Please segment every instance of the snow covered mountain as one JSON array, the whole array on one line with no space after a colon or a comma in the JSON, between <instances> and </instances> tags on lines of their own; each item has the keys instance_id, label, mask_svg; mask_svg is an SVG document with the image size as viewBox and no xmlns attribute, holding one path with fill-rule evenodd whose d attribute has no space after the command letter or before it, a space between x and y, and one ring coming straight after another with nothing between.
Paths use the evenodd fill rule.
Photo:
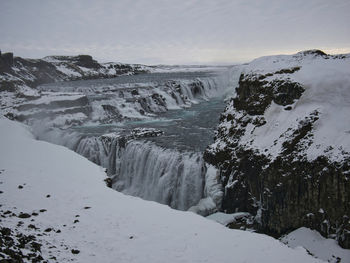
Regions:
<instances>
[{"instance_id":1,"label":"snow covered mountain","mask_svg":"<svg viewBox=\"0 0 350 263\"><path fill-rule=\"evenodd\" d=\"M99 63L89 55L67 56L51 56L40 59L26 59L19 57L13 57L13 53L7 53L1 54L0 50L0 88L1 108L7 107L11 107L14 101L21 101L19 100L41 97L36 88L40 84L71 80L110 78L125 75L135 74L149 72L152 68L143 65L114 63L116 62L104 63Z\"/></svg>"},{"instance_id":2,"label":"snow covered mountain","mask_svg":"<svg viewBox=\"0 0 350 263\"><path fill-rule=\"evenodd\" d=\"M12 258L22 262L110 262L233 262L315 262L321 262L311 256L302 248L291 249L275 239L264 235L229 229L190 212L180 212L159 204L124 195L106 187L103 180L106 176L103 169L64 147L34 140L27 127L1 117L0 122L0 165L1 225L0 238L1 244L0 259Z\"/></svg>"},{"instance_id":3,"label":"snow covered mountain","mask_svg":"<svg viewBox=\"0 0 350 263\"><path fill-rule=\"evenodd\" d=\"M341 246L350 249L350 177L350 54L331 56L317 50L310 50L291 55L272 56L259 58L244 66L234 95L222 116L214 144L210 145L205 152L205 160L220 169L221 180L225 188L222 209L228 212L249 212L253 215L255 227L263 232L278 236L291 230L304 226L318 230L323 236L336 238Z\"/></svg>"}]
</instances>

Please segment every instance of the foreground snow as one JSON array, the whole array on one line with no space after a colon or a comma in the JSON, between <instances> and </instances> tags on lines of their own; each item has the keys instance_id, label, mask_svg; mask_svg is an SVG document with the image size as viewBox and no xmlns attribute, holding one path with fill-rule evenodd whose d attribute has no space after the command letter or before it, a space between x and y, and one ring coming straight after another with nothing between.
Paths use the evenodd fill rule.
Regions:
<instances>
[{"instance_id":1,"label":"foreground snow","mask_svg":"<svg viewBox=\"0 0 350 263\"><path fill-rule=\"evenodd\" d=\"M270 237L247 232L227 229L219 224L208 220L190 212L180 212L159 204L124 195L106 187L103 181L105 174L101 168L66 148L35 140L23 125L0 118L0 168L1 211L10 210L17 215L21 212L31 214L30 218L19 218L15 216L2 218L1 225L28 234L37 235L38 240L43 244L41 250L44 258L56 257L57 262L66 262L72 259L79 262L320 262L310 256L303 248L291 249ZM71 249L80 250L79 254L72 254ZM27 227L32 223L37 229ZM52 231L42 231L51 227ZM42 208L48 211L39 212ZM19 220L24 223L18 225Z\"/></svg>"},{"instance_id":2,"label":"foreground snow","mask_svg":"<svg viewBox=\"0 0 350 263\"><path fill-rule=\"evenodd\" d=\"M339 258L342 262L350 262L350 250L344 249L339 246L334 239L327 239L323 237L316 231L303 227L290 233L281 239L282 242L293 248L295 247L302 246L318 258L330 262L339 262Z\"/></svg>"},{"instance_id":3,"label":"foreground snow","mask_svg":"<svg viewBox=\"0 0 350 263\"><path fill-rule=\"evenodd\" d=\"M216 212L206 217L209 219L219 223L226 226L227 225L231 223L236 221L238 219L247 216L249 216L249 213L243 212L239 212L231 214L228 214L220 212Z\"/></svg>"}]
</instances>

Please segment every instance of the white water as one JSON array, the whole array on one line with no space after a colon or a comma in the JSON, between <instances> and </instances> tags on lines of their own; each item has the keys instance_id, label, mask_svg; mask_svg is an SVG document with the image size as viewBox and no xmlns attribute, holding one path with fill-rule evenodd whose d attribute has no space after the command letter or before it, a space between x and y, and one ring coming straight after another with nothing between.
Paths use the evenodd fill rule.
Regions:
<instances>
[{"instance_id":1,"label":"white water","mask_svg":"<svg viewBox=\"0 0 350 263\"><path fill-rule=\"evenodd\" d=\"M217 99L215 103L209 102L193 106L205 100L216 97L222 97L228 88L232 89L229 77L233 77L231 72L225 76L219 76L205 77L200 79L170 80L164 82L113 84L109 79L107 87L103 81L73 83L66 86L49 86L44 89L56 92L81 92L87 95L89 99L89 104L92 110L88 121L65 130L56 129L42 130L42 124L35 134L41 139L65 146L107 169L107 173L112 179L112 188L127 194L158 202L180 210L191 210L201 214L205 214L214 210L221 204L220 196L221 187L215 176L215 171L207 168L203 160L201 151L209 142L213 135L213 130L217 119L224 106L224 101ZM144 118L140 113L141 109L148 113L154 114L154 119L158 121L156 128L163 130L165 136L145 141L125 139L125 132L136 125L145 125L138 121L112 124L102 124L105 120L109 120L108 114L101 105L112 105L123 117ZM171 109L178 109L172 112L162 113ZM145 127L151 127L153 122L149 122ZM104 134L113 132L112 136ZM160 124L165 117L164 125ZM214 194L211 188L215 190Z\"/></svg>"},{"instance_id":2,"label":"white water","mask_svg":"<svg viewBox=\"0 0 350 263\"><path fill-rule=\"evenodd\" d=\"M203 192L205 181L204 177L206 168L200 153L183 153L173 150L161 148L150 142L136 141L129 141L121 154L116 154L116 165L113 180L113 188L124 193L145 199L159 202L181 210L186 210L197 203L203 196Z\"/></svg>"}]
</instances>

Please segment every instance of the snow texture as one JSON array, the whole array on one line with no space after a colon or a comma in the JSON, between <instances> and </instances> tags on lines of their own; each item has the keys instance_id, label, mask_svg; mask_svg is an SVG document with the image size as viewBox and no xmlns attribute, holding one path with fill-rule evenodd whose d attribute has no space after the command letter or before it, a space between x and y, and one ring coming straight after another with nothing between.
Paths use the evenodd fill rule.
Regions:
<instances>
[{"instance_id":1,"label":"snow texture","mask_svg":"<svg viewBox=\"0 0 350 263\"><path fill-rule=\"evenodd\" d=\"M300 246L304 247L306 249L316 257L325 261L332 262L339 262L339 258L343 262L350 262L350 250L341 248L334 239L327 239L321 236L317 231L302 227L290 233L282 238L281 239L282 242L293 248Z\"/></svg>"},{"instance_id":2,"label":"snow texture","mask_svg":"<svg viewBox=\"0 0 350 263\"><path fill-rule=\"evenodd\" d=\"M227 225L231 223L236 221L238 219L246 216L250 216L250 214L246 212L239 212L231 214L221 213L223 212L217 212L205 217L207 218L214 221L226 226Z\"/></svg>"},{"instance_id":3,"label":"snow texture","mask_svg":"<svg viewBox=\"0 0 350 263\"><path fill-rule=\"evenodd\" d=\"M272 102L262 116L267 123L258 127L250 123L246 126L244 134L240 139L239 143L243 148L257 150L261 154L267 155L272 160L281 154L283 150L283 143L290 139L292 132L298 129L299 123L306 119L312 114L317 113L319 119L313 124L311 141L305 141L305 150L299 152L299 156L304 156L310 161L314 160L321 155L327 156L328 160L341 162L350 155L350 116L349 112L350 104L350 55L339 55L335 56L323 55L317 55L317 51L307 51L291 55L283 55L263 57L254 60L243 67L242 71L244 78L253 80L264 75L268 85L276 80L281 80L300 83L305 90L299 99L294 101L290 110L284 110L285 107ZM243 117L242 113L235 110L231 102L227 108L225 114L229 114ZM220 123L220 129L228 131L234 124L229 121ZM210 148L224 149L226 145L223 141L217 140ZM281 72L288 70L296 69L295 72Z\"/></svg>"},{"instance_id":4,"label":"snow texture","mask_svg":"<svg viewBox=\"0 0 350 263\"><path fill-rule=\"evenodd\" d=\"M237 230L230 230L216 223L189 212L180 212L159 204L124 195L106 187L103 181L105 174L101 168L75 153L63 147L35 140L28 130L23 125L4 119L0 119L0 157L1 198L2 210L12 210L16 215L20 212L34 213L42 209L48 210L30 218L4 217L1 222L2 225L29 234L42 233L41 229L52 228L56 231L48 231L37 239L43 244L41 250L44 258L55 256L57 262L124 262L260 262L321 262L306 253L302 248L291 249L271 237ZM34 224L38 229L27 228L28 224ZM80 250L79 254L72 254L71 249ZM23 225L16 226L19 220L23 221Z\"/></svg>"}]
</instances>

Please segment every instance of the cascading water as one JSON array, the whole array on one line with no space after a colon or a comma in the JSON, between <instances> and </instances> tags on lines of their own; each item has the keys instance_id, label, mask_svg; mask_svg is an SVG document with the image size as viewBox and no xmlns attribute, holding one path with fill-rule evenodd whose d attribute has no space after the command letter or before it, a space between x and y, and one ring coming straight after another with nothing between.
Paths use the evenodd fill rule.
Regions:
<instances>
[{"instance_id":1,"label":"cascading water","mask_svg":"<svg viewBox=\"0 0 350 263\"><path fill-rule=\"evenodd\" d=\"M206 165L202 158L202 151L212 141L214 128L224 107L222 96L228 88L230 80L222 76L211 76L192 79L166 80L159 83L120 83L114 84L110 79L107 86L101 81L70 83L66 86L58 87L54 85L44 88L53 92L83 92L88 98L88 105L83 105L85 110L90 107L89 117L76 123L70 121L68 127L63 128L51 128L58 125L54 116L47 121L53 125L44 128L41 121L36 125L38 138L68 147L92 161L106 168L108 176L112 179L112 188L127 194L162 203L181 210L191 210L201 214L208 214L220 205L220 200L222 192L220 184L217 180L215 169ZM133 129L138 127L155 128L163 132L163 136L140 139L131 136ZM232 72L225 76L233 76ZM220 99L210 99L216 96Z\"/></svg>"},{"instance_id":2,"label":"cascading water","mask_svg":"<svg viewBox=\"0 0 350 263\"><path fill-rule=\"evenodd\" d=\"M170 149L166 149L157 146L150 142L138 141L129 141L120 155L116 155L116 164L112 187L117 190L127 194L141 197L145 199L159 202L181 210L186 210L192 206L197 204L203 196L203 192L205 181L204 177L206 168L203 160L201 154L195 153L183 153Z\"/></svg>"}]
</instances>

